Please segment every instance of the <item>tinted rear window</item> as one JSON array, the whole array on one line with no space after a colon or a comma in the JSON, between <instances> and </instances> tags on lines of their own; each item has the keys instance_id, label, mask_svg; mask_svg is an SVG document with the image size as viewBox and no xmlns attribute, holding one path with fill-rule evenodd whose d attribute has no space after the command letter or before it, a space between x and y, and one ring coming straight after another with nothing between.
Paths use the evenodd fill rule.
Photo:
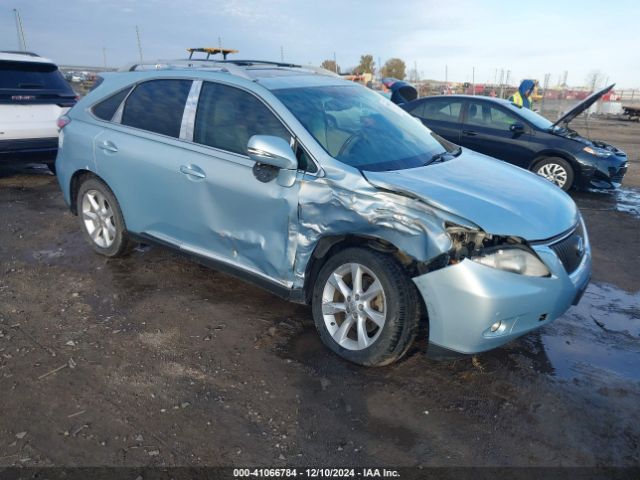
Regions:
<instances>
[{"instance_id":1,"label":"tinted rear window","mask_svg":"<svg viewBox=\"0 0 640 480\"><path fill-rule=\"evenodd\" d=\"M116 111L126 96L130 89L126 89L111 96L95 105L92 109L94 115L101 119L110 121L113 117Z\"/></svg>"},{"instance_id":2,"label":"tinted rear window","mask_svg":"<svg viewBox=\"0 0 640 480\"><path fill-rule=\"evenodd\" d=\"M173 137L178 138L180 133L180 129L186 101L192 84L192 80L153 80L138 85L128 98L123 111L122 124Z\"/></svg>"},{"instance_id":3,"label":"tinted rear window","mask_svg":"<svg viewBox=\"0 0 640 480\"><path fill-rule=\"evenodd\" d=\"M6 61L0 61L0 89L23 90L52 90L73 93L66 81L55 65L51 64L41 63Z\"/></svg>"}]
</instances>

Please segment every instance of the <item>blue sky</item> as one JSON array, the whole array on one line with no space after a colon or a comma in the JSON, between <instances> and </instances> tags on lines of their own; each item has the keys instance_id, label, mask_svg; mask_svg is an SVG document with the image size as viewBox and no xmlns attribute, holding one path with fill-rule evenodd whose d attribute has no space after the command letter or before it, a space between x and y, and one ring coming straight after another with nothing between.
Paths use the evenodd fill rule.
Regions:
<instances>
[{"instance_id":1,"label":"blue sky","mask_svg":"<svg viewBox=\"0 0 640 480\"><path fill-rule=\"evenodd\" d=\"M22 16L28 48L61 64L103 65L102 47L106 48L107 64L117 66L137 59L135 25L139 25L144 55L147 59L184 57L184 48L191 46L217 46L221 36L223 46L240 50L239 58L279 60L282 45L285 61L317 65L335 54L340 67L356 66L361 54L371 53L376 61L398 56L412 69L415 62L422 78L444 79L446 64L450 81L471 81L473 66L477 83L493 81L499 69L510 70L513 84L524 78L542 79L550 72L553 85L566 69L570 86L584 84L589 71L598 70L622 88L640 88L640 35L638 31L640 1L534 1L530 2L413 0L398 1L294 0L199 0L3 0L0 4L0 49L15 49L18 45L12 8L18 8Z\"/></svg>"}]
</instances>

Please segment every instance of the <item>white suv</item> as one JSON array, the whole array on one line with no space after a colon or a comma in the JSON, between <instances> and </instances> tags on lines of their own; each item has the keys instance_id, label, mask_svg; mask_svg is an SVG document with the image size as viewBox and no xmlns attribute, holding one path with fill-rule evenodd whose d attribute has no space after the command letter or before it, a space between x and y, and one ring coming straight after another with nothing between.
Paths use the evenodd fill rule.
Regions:
<instances>
[{"instance_id":1,"label":"white suv","mask_svg":"<svg viewBox=\"0 0 640 480\"><path fill-rule=\"evenodd\" d=\"M19 160L33 162L45 163L53 170L58 144L58 136L57 119L76 103L77 99L76 95L53 62L30 52L0 52L0 162Z\"/></svg>"}]
</instances>

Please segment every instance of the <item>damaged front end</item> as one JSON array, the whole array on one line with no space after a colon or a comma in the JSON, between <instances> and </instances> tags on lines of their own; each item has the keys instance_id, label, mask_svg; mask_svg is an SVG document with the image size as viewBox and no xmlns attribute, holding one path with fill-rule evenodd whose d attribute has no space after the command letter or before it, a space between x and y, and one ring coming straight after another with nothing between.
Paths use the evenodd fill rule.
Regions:
<instances>
[{"instance_id":1,"label":"damaged front end","mask_svg":"<svg viewBox=\"0 0 640 480\"><path fill-rule=\"evenodd\" d=\"M429 315L429 342L436 357L445 353L472 354L492 349L556 319L578 300L589 282L591 271L591 254L587 236L582 223L564 238L547 243L531 245L517 237L495 236L482 231L451 225L447 229L453 244L446 266L412 278L424 300ZM564 248L568 238L580 237L582 251L575 253L581 255L576 267L570 272L557 253L559 244Z\"/></svg>"}]
</instances>

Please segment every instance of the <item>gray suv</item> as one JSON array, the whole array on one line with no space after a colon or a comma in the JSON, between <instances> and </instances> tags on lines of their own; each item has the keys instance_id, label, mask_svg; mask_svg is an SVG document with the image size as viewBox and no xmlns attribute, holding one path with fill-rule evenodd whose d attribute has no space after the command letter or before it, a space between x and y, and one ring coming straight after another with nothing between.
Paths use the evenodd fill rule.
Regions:
<instances>
[{"instance_id":1,"label":"gray suv","mask_svg":"<svg viewBox=\"0 0 640 480\"><path fill-rule=\"evenodd\" d=\"M324 344L342 357L362 365L386 365L400 358L409 348L418 332L427 332L431 354L450 352L469 354L488 350L552 321L578 301L591 276L591 254L585 226L575 204L564 192L532 173L457 146L441 138L393 103L371 90L319 70L268 62L229 61L225 62L179 62L131 67L131 71L106 74L102 83L63 117L57 165L59 184L72 211L78 215L82 232L95 251L109 257L126 254L134 242L157 243L182 251L221 270L240 276L292 301L311 305L315 323Z\"/></svg>"}]
</instances>

